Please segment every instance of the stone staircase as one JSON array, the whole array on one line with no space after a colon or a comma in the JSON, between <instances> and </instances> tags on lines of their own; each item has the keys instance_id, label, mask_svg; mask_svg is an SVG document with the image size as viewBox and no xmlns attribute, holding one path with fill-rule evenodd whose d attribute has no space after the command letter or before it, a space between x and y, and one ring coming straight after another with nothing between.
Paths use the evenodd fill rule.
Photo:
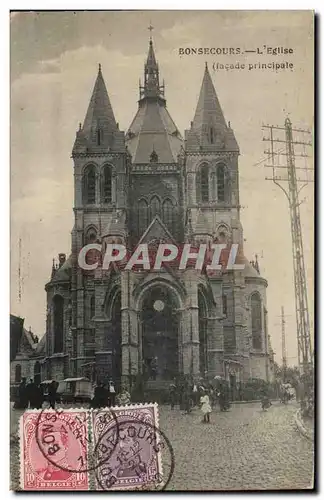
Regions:
<instances>
[{"instance_id":1,"label":"stone staircase","mask_svg":"<svg viewBox=\"0 0 324 500\"><path fill-rule=\"evenodd\" d=\"M156 402L161 404L169 401L169 387L173 380L163 380L159 379L157 380L148 380L145 384L144 392L144 396L145 402Z\"/></svg>"}]
</instances>

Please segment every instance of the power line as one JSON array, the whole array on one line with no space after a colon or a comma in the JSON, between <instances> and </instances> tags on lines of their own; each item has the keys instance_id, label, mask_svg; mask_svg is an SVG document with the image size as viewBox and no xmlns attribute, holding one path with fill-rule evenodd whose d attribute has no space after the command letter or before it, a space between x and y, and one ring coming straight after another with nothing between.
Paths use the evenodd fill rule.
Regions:
<instances>
[{"instance_id":1,"label":"power line","mask_svg":"<svg viewBox=\"0 0 324 500\"><path fill-rule=\"evenodd\" d=\"M269 142L269 149L264 151L270 162L266 167L272 170L272 176L264 179L270 180L283 191L288 201L289 205L291 227L295 296L295 309L297 329L298 361L300 369L307 373L309 368L313 366L313 360L311 344L309 315L307 291L300 214L300 206L299 197L300 191L309 183L314 181L308 177L314 171L308 168L306 161L306 146L311 146L311 141L300 139L294 140L293 133L304 134L311 134L308 130L293 128L290 119L286 117L284 127L269 125L262 126L263 130L267 130L270 135L267 137L263 137L263 141ZM305 160L305 167L296 166L295 157L303 157ZM274 145L278 143L285 144L285 148L275 152ZM303 146L303 153L295 152L294 146ZM307 175L297 177L297 171L302 172ZM288 182L288 190L282 184ZM302 181L303 185L299 188L298 186ZM278 136L274 137L274 130Z\"/></svg>"},{"instance_id":2,"label":"power line","mask_svg":"<svg viewBox=\"0 0 324 500\"><path fill-rule=\"evenodd\" d=\"M282 359L283 371L284 381L286 380L287 360L286 346L285 327L285 323L284 306L281 306L281 318L282 338Z\"/></svg>"}]
</instances>

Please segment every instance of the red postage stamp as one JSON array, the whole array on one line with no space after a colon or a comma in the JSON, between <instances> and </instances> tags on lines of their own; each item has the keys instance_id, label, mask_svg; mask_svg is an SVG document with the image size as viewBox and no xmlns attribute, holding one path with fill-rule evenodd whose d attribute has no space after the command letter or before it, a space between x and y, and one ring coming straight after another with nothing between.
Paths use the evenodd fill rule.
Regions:
<instances>
[{"instance_id":1,"label":"red postage stamp","mask_svg":"<svg viewBox=\"0 0 324 500\"><path fill-rule=\"evenodd\" d=\"M20 486L24 491L33 490L51 491L70 490L88 490L89 486L88 469L87 470L88 456L89 428L87 411L80 409L70 410L45 410L41 411L29 410L22 415L20 423L20 473L21 477Z\"/></svg>"}]
</instances>

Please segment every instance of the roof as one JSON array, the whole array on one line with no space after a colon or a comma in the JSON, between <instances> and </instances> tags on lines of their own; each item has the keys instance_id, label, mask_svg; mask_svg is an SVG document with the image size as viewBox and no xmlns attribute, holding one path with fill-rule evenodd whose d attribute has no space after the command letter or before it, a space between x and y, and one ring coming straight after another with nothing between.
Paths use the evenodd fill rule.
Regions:
<instances>
[{"instance_id":1,"label":"roof","mask_svg":"<svg viewBox=\"0 0 324 500\"><path fill-rule=\"evenodd\" d=\"M226 123L213 83L207 65L206 65L198 101L192 127L195 130L200 130L204 124L212 124L218 128L226 128Z\"/></svg>"},{"instance_id":2,"label":"roof","mask_svg":"<svg viewBox=\"0 0 324 500\"><path fill-rule=\"evenodd\" d=\"M44 334L42 338L39 341L36 346L35 351L36 353L40 354L44 352L45 351L46 343L46 334Z\"/></svg>"},{"instance_id":3,"label":"roof","mask_svg":"<svg viewBox=\"0 0 324 500\"><path fill-rule=\"evenodd\" d=\"M79 377L77 378L67 378L62 381L63 382L67 382L84 381L89 381L89 379L84 377Z\"/></svg>"},{"instance_id":4,"label":"roof","mask_svg":"<svg viewBox=\"0 0 324 500\"><path fill-rule=\"evenodd\" d=\"M207 64L206 64L198 101L193 121L190 129L186 134L186 148L190 150L200 148L211 150L221 150L240 151L235 138L233 130L227 124L210 75ZM213 138L211 141L210 134L211 128L213 131Z\"/></svg>"},{"instance_id":5,"label":"roof","mask_svg":"<svg viewBox=\"0 0 324 500\"><path fill-rule=\"evenodd\" d=\"M53 278L52 277L51 282L68 281L71 279L72 260L72 256L70 255L67 260L66 260L62 266L55 270Z\"/></svg>"},{"instance_id":6,"label":"roof","mask_svg":"<svg viewBox=\"0 0 324 500\"><path fill-rule=\"evenodd\" d=\"M158 98L154 99L143 99L139 104L139 108L126 136L126 143L129 151L132 156L132 163L150 163L150 156L154 150L157 154L158 158L158 163L176 163L183 141L180 133L170 115L168 111L164 100Z\"/></svg>"},{"instance_id":7,"label":"roof","mask_svg":"<svg viewBox=\"0 0 324 500\"><path fill-rule=\"evenodd\" d=\"M105 152L109 150L125 151L124 137L124 133L119 130L115 118L101 70L101 65L99 65L99 70L83 125L78 132L72 153L85 152ZM98 142L98 132L101 136Z\"/></svg>"},{"instance_id":8,"label":"roof","mask_svg":"<svg viewBox=\"0 0 324 500\"><path fill-rule=\"evenodd\" d=\"M243 262L245 265L243 272L244 276L247 278L261 278L260 274L257 271L248 260L246 257L244 257Z\"/></svg>"},{"instance_id":9,"label":"roof","mask_svg":"<svg viewBox=\"0 0 324 500\"><path fill-rule=\"evenodd\" d=\"M120 236L124 238L126 237L125 223L126 217L125 212L116 212L112 215L111 219L107 225L102 232L101 236L103 237L108 236Z\"/></svg>"}]
</instances>

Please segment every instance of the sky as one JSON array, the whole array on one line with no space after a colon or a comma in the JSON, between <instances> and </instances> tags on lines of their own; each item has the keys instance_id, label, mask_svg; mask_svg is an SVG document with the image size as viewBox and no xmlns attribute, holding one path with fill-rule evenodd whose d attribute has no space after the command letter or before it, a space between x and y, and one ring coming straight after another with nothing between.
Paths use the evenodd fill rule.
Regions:
<instances>
[{"instance_id":1,"label":"sky","mask_svg":"<svg viewBox=\"0 0 324 500\"><path fill-rule=\"evenodd\" d=\"M209 68L226 120L230 121L240 148L239 161L241 216L244 232L244 252L249 261L258 253L261 274L268 280L267 301L270 334L277 361L281 362L281 306L284 306L286 321L286 344L289 365L297 364L297 350L291 233L288 202L280 188L264 178L272 175L265 165L266 131L262 129L262 124L283 125L288 115L295 128L314 129L314 87L313 20L311 11L151 11L71 12L17 12L11 15L11 313L25 318L25 325L41 337L45 331L46 295L44 288L50 277L52 261L61 252L70 254L73 219L73 166L71 152L79 122L83 122L100 63L116 119L121 129L127 131L137 110L139 78L143 78L144 61L147 55L150 23L154 26L153 39L161 77L165 79L167 107L182 135L193 118L206 62ZM314 281L314 209L313 182L301 190L301 217L310 314L313 324ZM179 48L239 47L244 50L268 47L293 48L293 54L272 56L264 54L220 55L179 55ZM293 69L275 71L271 69L213 70L213 64L247 64L270 63L274 61L293 63ZM312 149L307 147L308 159L298 157L296 166L313 168ZM297 133L295 139L307 139ZM304 170L298 170L300 177L304 177Z\"/></svg>"}]
</instances>

